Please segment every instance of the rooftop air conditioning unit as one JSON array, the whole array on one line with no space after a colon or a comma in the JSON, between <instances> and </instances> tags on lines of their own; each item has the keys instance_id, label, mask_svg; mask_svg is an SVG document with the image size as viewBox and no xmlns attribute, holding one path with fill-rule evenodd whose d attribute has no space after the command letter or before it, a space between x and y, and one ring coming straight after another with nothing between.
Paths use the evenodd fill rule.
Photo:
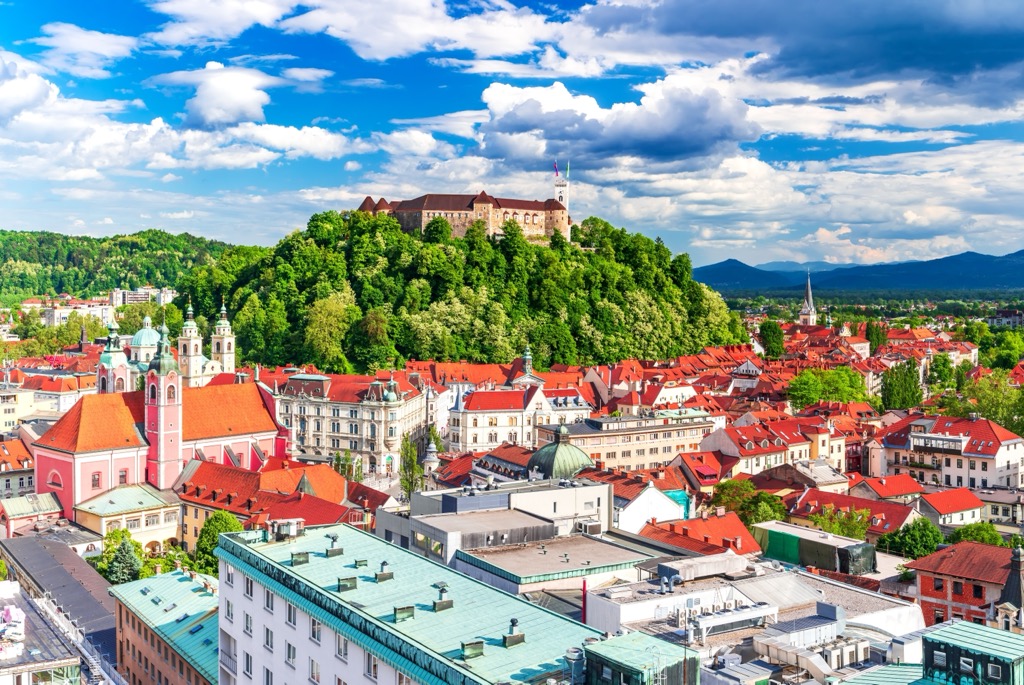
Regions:
<instances>
[{"instance_id":1,"label":"rooftop air conditioning unit","mask_svg":"<svg viewBox=\"0 0 1024 685\"><path fill-rule=\"evenodd\" d=\"M585 524L585 528L584 532L589 535L600 535L602 532L602 524L599 522L588 522Z\"/></svg>"}]
</instances>

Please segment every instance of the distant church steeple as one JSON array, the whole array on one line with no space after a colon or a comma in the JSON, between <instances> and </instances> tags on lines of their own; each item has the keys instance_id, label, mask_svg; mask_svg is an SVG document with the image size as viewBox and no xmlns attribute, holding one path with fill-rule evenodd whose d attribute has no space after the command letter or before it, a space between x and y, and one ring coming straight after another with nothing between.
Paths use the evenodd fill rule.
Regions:
<instances>
[{"instance_id":1,"label":"distant church steeple","mask_svg":"<svg viewBox=\"0 0 1024 685\"><path fill-rule=\"evenodd\" d=\"M799 319L799 323L802 325L812 326L817 325L817 313L814 305L809 271L808 270L803 306L800 312Z\"/></svg>"}]
</instances>

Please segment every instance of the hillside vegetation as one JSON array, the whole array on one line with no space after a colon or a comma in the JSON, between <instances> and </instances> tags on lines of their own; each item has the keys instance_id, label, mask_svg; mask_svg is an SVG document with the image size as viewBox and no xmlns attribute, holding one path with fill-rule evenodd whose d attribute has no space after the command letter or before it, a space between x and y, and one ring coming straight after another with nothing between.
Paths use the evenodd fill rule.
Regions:
<instances>
[{"instance_id":1,"label":"hillside vegetation","mask_svg":"<svg viewBox=\"0 0 1024 685\"><path fill-rule=\"evenodd\" d=\"M80 296L94 295L116 287L129 288L150 284L157 286L174 285L190 267L198 264L211 263L220 257L227 245L186 234L175 235L157 230L148 230L134 234L99 238L66 235L48 232L10 231L0 230L0 293L7 301L16 295L57 294L65 292Z\"/></svg>"},{"instance_id":2,"label":"hillside vegetation","mask_svg":"<svg viewBox=\"0 0 1024 685\"><path fill-rule=\"evenodd\" d=\"M471 227L464 238L453 238L446 220L434 219L421 236L404 233L392 217L330 211L311 216L306 229L287 236L271 249L242 247L227 249L215 263L194 267L178 282L182 299L190 296L199 314L212 315L223 297L231 312L243 361L276 364L307 361L329 371L370 370L397 365L410 358L508 363L530 343L536 364L610 362L630 357L661 358L695 351L706 345L745 341L738 318L730 314L719 294L692 280L688 255L674 255L661 243L590 217L574 230L573 245L557 234L548 246L529 243L515 223L505 224L505 237L499 241L487 237L482 223Z\"/></svg>"}]
</instances>

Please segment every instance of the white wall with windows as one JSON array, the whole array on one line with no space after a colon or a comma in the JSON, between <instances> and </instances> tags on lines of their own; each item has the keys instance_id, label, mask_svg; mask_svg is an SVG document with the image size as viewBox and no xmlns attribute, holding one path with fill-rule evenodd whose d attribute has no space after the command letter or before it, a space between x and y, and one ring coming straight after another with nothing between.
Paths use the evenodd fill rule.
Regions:
<instances>
[{"instance_id":1,"label":"white wall with windows","mask_svg":"<svg viewBox=\"0 0 1024 685\"><path fill-rule=\"evenodd\" d=\"M318 620L222 560L220 566L220 616L219 627L220 685L293 685L307 683L314 685L416 685L412 679L346 639Z\"/></svg>"}]
</instances>

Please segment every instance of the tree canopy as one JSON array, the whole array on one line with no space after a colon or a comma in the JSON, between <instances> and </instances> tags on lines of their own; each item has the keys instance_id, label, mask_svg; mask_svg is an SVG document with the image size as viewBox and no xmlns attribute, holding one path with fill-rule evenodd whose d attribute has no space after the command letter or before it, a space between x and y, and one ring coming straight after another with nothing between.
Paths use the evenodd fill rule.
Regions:
<instances>
[{"instance_id":1,"label":"tree canopy","mask_svg":"<svg viewBox=\"0 0 1024 685\"><path fill-rule=\"evenodd\" d=\"M871 514L869 509L857 509L841 510L831 505L826 505L820 512L809 516L809 520L823 531L837 535L848 537L860 540L864 540L871 521Z\"/></svg>"},{"instance_id":2,"label":"tree canopy","mask_svg":"<svg viewBox=\"0 0 1024 685\"><path fill-rule=\"evenodd\" d=\"M196 570L209 574L216 575L218 571L218 563L214 553L219 541L219 534L244 530L242 526L235 516L228 512L220 510L213 513L204 523L201 529L196 544L194 557Z\"/></svg>"},{"instance_id":3,"label":"tree canopy","mask_svg":"<svg viewBox=\"0 0 1024 685\"><path fill-rule=\"evenodd\" d=\"M190 297L198 313L213 313L223 299L233 313L241 362L272 364L310 362L327 371L369 371L402 363L411 358L508 363L529 344L538 370L554 364L605 363L632 357L665 358L698 351L705 346L748 342L741 323L716 292L693 280L688 255L675 255L662 243L591 217L573 229L574 244L555 234L547 245L528 241L514 221L503 225L503 238L489 237L482 221L472 225L463 237L453 237L445 220L432 221L422 235L406 233L392 216L329 211L311 216L305 230L289 234L273 248L229 248L213 263L196 266L179 281L180 303Z\"/></svg>"},{"instance_id":4,"label":"tree canopy","mask_svg":"<svg viewBox=\"0 0 1024 685\"><path fill-rule=\"evenodd\" d=\"M923 392L920 383L918 364L913 358L904 362L896 364L885 371L882 376L881 400L883 406L886 410L911 408L920 404L923 398Z\"/></svg>"},{"instance_id":5,"label":"tree canopy","mask_svg":"<svg viewBox=\"0 0 1024 685\"><path fill-rule=\"evenodd\" d=\"M399 474L399 481L402 494L406 501L410 500L412 494L422 488L424 473L422 466L419 462L416 447L406 433L402 439L400 451Z\"/></svg>"},{"instance_id":6,"label":"tree canopy","mask_svg":"<svg viewBox=\"0 0 1024 685\"><path fill-rule=\"evenodd\" d=\"M784 335L781 327L776 321L766 320L760 324L759 331L759 336L761 344L764 349L764 356L769 359L779 359L784 353Z\"/></svg>"},{"instance_id":7,"label":"tree canopy","mask_svg":"<svg viewBox=\"0 0 1024 685\"><path fill-rule=\"evenodd\" d=\"M842 402L868 401L868 394L863 376L849 367L843 366L831 370L821 369L806 369L793 378L788 387L789 399L794 409L800 409L819 401Z\"/></svg>"},{"instance_id":8,"label":"tree canopy","mask_svg":"<svg viewBox=\"0 0 1024 685\"><path fill-rule=\"evenodd\" d=\"M994 526L991 522L984 521L967 524L957 528L948 535L947 540L950 544L968 540L987 544L1003 546L1008 546Z\"/></svg>"},{"instance_id":9,"label":"tree canopy","mask_svg":"<svg viewBox=\"0 0 1024 685\"><path fill-rule=\"evenodd\" d=\"M875 544L879 551L900 555L906 558L916 559L935 552L938 545L944 542L942 532L928 519L924 517L919 517L912 522L894 531L886 533L879 537Z\"/></svg>"}]
</instances>

